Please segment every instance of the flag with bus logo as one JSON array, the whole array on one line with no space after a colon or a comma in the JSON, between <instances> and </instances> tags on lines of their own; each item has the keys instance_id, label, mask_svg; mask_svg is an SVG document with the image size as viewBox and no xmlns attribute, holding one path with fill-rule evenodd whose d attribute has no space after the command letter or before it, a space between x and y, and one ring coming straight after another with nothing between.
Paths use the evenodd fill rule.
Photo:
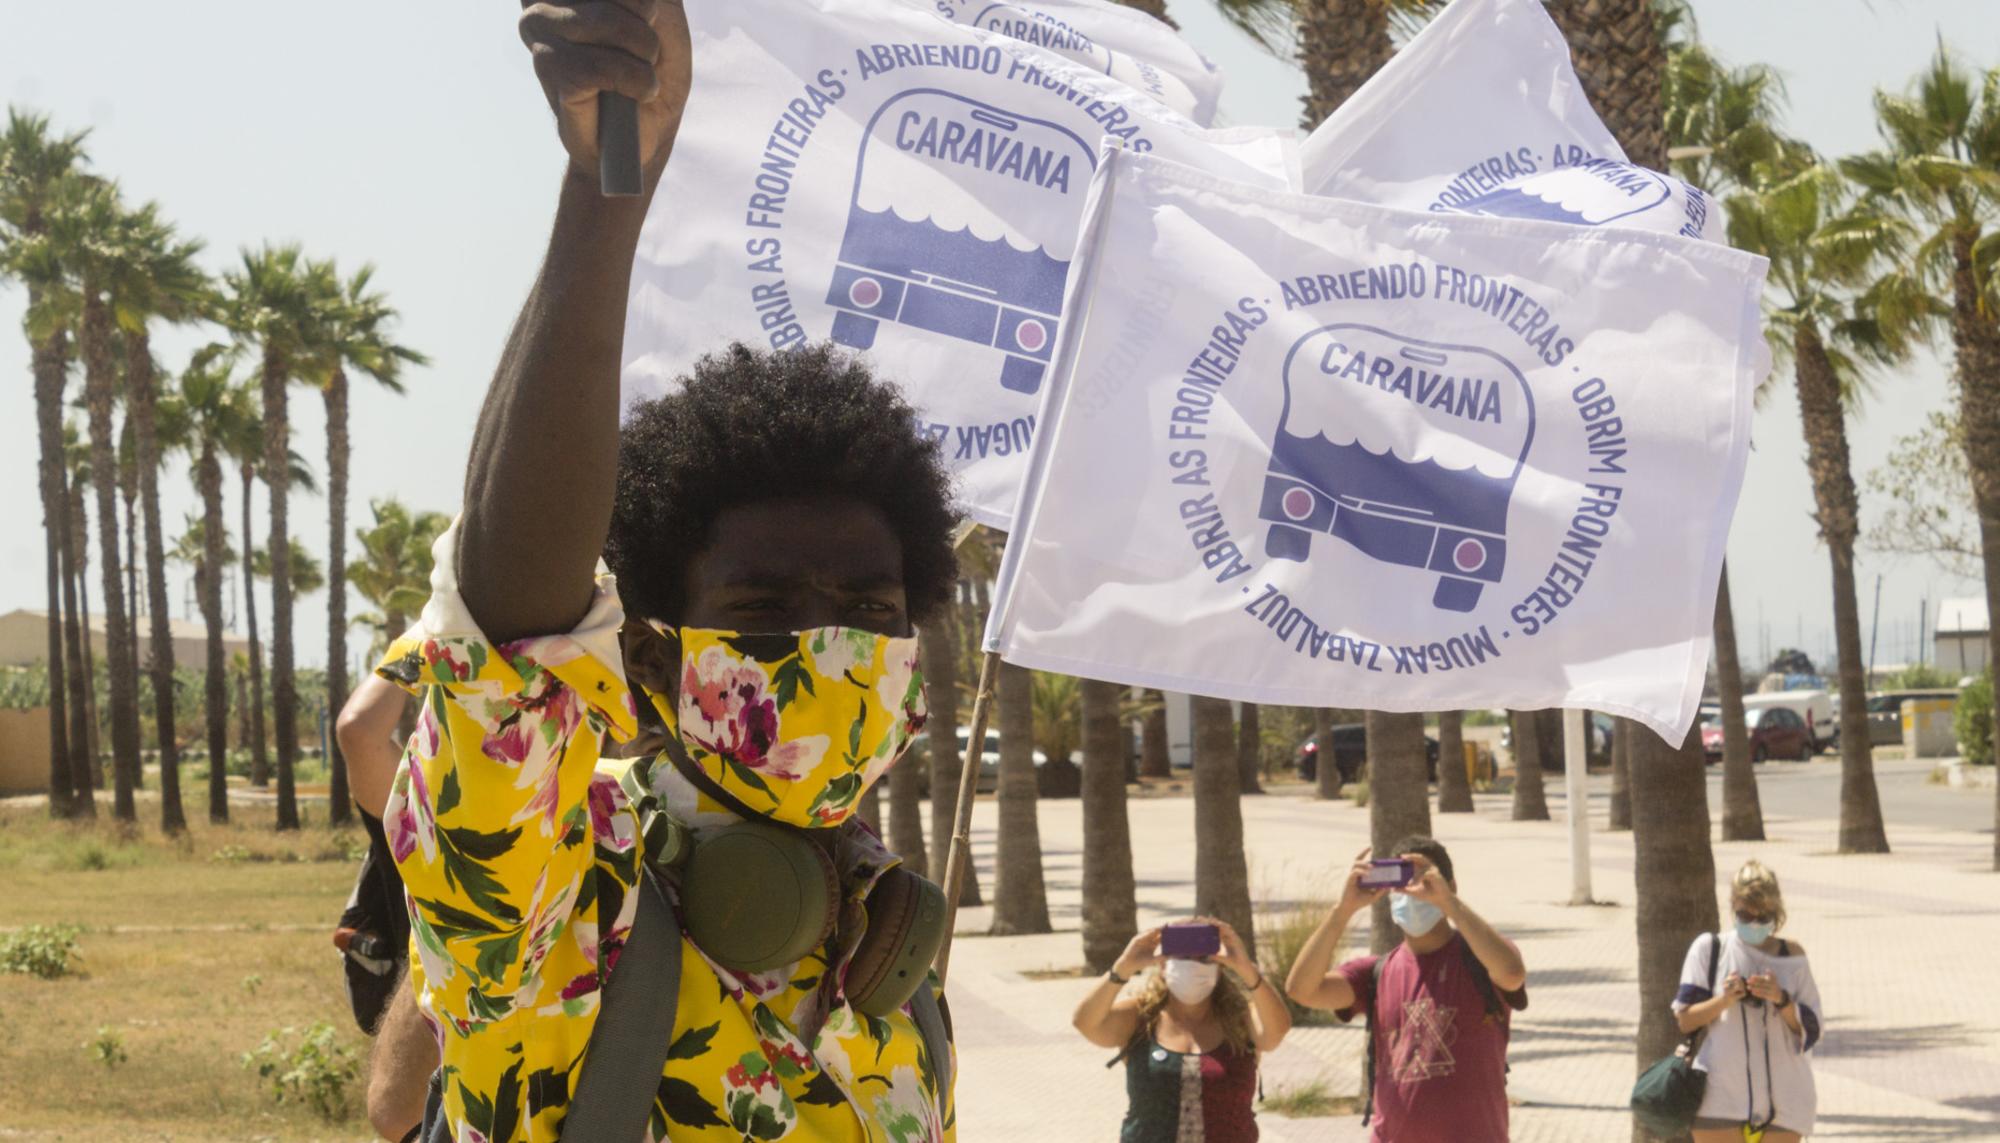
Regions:
<instances>
[{"instance_id":1,"label":"flag with bus logo","mask_svg":"<svg viewBox=\"0 0 2000 1143\"><path fill-rule=\"evenodd\" d=\"M879 374L901 384L955 472L964 509L982 523L1006 528L1031 440L1083 204L1102 138L1177 158L1231 178L1295 188L1298 152L1291 131L1207 130L1101 72L994 30L948 21L928 9L877 0L690 0L685 4L697 67L685 118L640 242L628 303L623 383L625 404L661 393L699 357L736 339L777 349L830 340L865 355Z\"/></svg>"},{"instance_id":2,"label":"flag with bus logo","mask_svg":"<svg viewBox=\"0 0 2000 1143\"><path fill-rule=\"evenodd\" d=\"M1718 573L1747 455L1764 260L1723 246L1642 231L1595 231L1531 220L1430 214L1234 185L1159 157L1109 151L1099 166L1038 443L999 578L986 646L1015 664L1091 678L1265 703L1390 710L1583 707L1628 715L1673 738L1690 726L1704 682Z\"/></svg>"},{"instance_id":3,"label":"flag with bus logo","mask_svg":"<svg viewBox=\"0 0 2000 1143\"><path fill-rule=\"evenodd\" d=\"M1312 133L1301 149L1305 189L1311 193L1420 210L1538 219L1579 225L1639 228L1720 242L1725 238L1719 203L1684 181L1632 164L1590 105L1574 69L1566 42L1540 0L1455 0Z\"/></svg>"},{"instance_id":4,"label":"flag with bus logo","mask_svg":"<svg viewBox=\"0 0 2000 1143\"><path fill-rule=\"evenodd\" d=\"M1070 58L1142 92L1202 126L1213 123L1223 82L1222 73L1169 26L1142 11L1106 0L908 0L954 21L994 31Z\"/></svg>"}]
</instances>

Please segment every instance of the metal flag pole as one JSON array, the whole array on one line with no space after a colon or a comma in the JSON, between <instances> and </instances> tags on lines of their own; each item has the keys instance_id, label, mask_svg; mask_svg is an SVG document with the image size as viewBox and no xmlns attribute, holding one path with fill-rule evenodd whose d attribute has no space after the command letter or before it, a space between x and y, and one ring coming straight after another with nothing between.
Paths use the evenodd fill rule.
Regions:
<instances>
[{"instance_id":1,"label":"metal flag pole","mask_svg":"<svg viewBox=\"0 0 2000 1143\"><path fill-rule=\"evenodd\" d=\"M1563 712L1566 796L1568 805L1568 831L1572 872L1571 906L1594 904L1591 880L1587 772L1587 754L1586 711L1569 709Z\"/></svg>"}]
</instances>

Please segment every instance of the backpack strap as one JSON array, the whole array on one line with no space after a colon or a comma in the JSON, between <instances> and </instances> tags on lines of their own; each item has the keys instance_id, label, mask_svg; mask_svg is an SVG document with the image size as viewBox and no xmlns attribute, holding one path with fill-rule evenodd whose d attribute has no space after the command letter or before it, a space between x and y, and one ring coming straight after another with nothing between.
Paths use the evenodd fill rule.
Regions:
<instances>
[{"instance_id":1,"label":"backpack strap","mask_svg":"<svg viewBox=\"0 0 2000 1143\"><path fill-rule=\"evenodd\" d=\"M1373 1111L1376 1067L1376 1006L1381 990L1381 982L1387 958L1395 952L1393 948L1390 953L1377 958L1371 967L1369 993L1364 999L1366 1037L1363 1072L1365 1097L1362 1125L1366 1127L1371 1120Z\"/></svg>"},{"instance_id":2,"label":"backpack strap","mask_svg":"<svg viewBox=\"0 0 2000 1143\"><path fill-rule=\"evenodd\" d=\"M926 1052L931 1061L936 1084L935 1093L941 1122L945 1110L946 1094L951 1091L954 1077L949 1031L938 1000L928 980L918 986L909 1003L910 1011Z\"/></svg>"},{"instance_id":3,"label":"backpack strap","mask_svg":"<svg viewBox=\"0 0 2000 1143\"><path fill-rule=\"evenodd\" d=\"M564 1139L581 1141L645 1138L675 1031L682 952L682 932L650 870L642 869L635 921L613 971L602 986L597 1017L561 1129ZM443 1066L431 1078L420 1139L425 1143L452 1143L453 1135L443 1108Z\"/></svg>"},{"instance_id":4,"label":"backpack strap","mask_svg":"<svg viewBox=\"0 0 2000 1143\"><path fill-rule=\"evenodd\" d=\"M1709 939L1709 954L1706 981L1708 993L1713 997L1719 965L1721 937L1719 933L1713 932L1707 935ZM1693 1059L1707 1033L1707 1027L1697 1029L1686 1037L1683 1042L1687 1059Z\"/></svg>"}]
</instances>

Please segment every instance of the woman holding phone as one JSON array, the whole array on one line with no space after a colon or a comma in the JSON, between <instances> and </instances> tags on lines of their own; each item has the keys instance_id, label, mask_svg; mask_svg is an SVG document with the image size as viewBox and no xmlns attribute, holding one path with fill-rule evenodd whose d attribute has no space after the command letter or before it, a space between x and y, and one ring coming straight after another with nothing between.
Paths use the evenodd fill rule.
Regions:
<instances>
[{"instance_id":1,"label":"woman holding phone","mask_svg":"<svg viewBox=\"0 0 2000 1143\"><path fill-rule=\"evenodd\" d=\"M1787 918L1776 874L1754 859L1740 867L1730 886L1734 928L1696 938L1688 952L1673 1008L1683 1035L1706 1029L1693 1065L1708 1077L1692 1133L1696 1143L1739 1143L1749 1133L1758 1133L1766 1143L1796 1143L1812 1132L1816 1115L1816 1090L1809 1054L1821 1034L1820 996L1803 948L1795 941L1775 935Z\"/></svg>"},{"instance_id":2,"label":"woman holding phone","mask_svg":"<svg viewBox=\"0 0 2000 1143\"><path fill-rule=\"evenodd\" d=\"M1229 924L1210 918L1200 917L1140 932L1079 1005L1072 1023L1091 1043L1119 1051L1107 1066L1125 1064L1128 1105L1120 1136L1121 1143L1248 1143L1258 1138L1254 1115L1258 1055L1275 1049L1292 1026L1289 1010Z\"/></svg>"}]
</instances>

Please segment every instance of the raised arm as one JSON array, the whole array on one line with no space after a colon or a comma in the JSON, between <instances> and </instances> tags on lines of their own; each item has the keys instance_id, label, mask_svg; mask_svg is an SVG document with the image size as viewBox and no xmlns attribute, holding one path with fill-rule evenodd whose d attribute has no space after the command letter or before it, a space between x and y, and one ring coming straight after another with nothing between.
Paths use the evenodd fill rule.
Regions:
<instances>
[{"instance_id":1,"label":"raised arm","mask_svg":"<svg viewBox=\"0 0 2000 1143\"><path fill-rule=\"evenodd\" d=\"M1276 1049L1293 1026L1290 1011L1276 987L1268 980L1233 927L1218 919L1204 917L1218 927L1223 950L1216 958L1217 962L1230 969L1242 982L1248 993L1250 1025L1255 1048L1260 1052L1269 1052Z\"/></svg>"},{"instance_id":2,"label":"raised arm","mask_svg":"<svg viewBox=\"0 0 2000 1143\"><path fill-rule=\"evenodd\" d=\"M1436 906L1457 929L1487 972L1493 984L1503 992L1517 992L1525 987L1527 976L1524 960L1517 946L1499 933L1458 896L1451 884L1420 854L1401 855L1415 862L1419 872L1418 880L1401 890L1409 896Z\"/></svg>"},{"instance_id":3,"label":"raised arm","mask_svg":"<svg viewBox=\"0 0 2000 1143\"><path fill-rule=\"evenodd\" d=\"M1354 990L1345 977L1333 970L1333 960L1342 937L1354 915L1372 905L1383 891L1363 889L1360 884L1361 875L1368 869L1370 851L1365 849L1357 855L1348 872L1340 900L1313 933L1294 961L1285 984L1285 990L1292 1000L1307 1007L1335 1011L1353 1007L1356 1002Z\"/></svg>"},{"instance_id":4,"label":"raised arm","mask_svg":"<svg viewBox=\"0 0 2000 1143\"><path fill-rule=\"evenodd\" d=\"M1130 1001L1120 1001L1123 985L1112 979L1113 975L1128 980L1161 959L1157 954L1160 932L1157 927L1137 933L1115 962L1109 975L1099 977L1073 1014L1073 1025L1090 1043L1107 1048L1122 1048L1138 1031L1139 1021L1135 1005Z\"/></svg>"},{"instance_id":5,"label":"raised arm","mask_svg":"<svg viewBox=\"0 0 2000 1143\"><path fill-rule=\"evenodd\" d=\"M680 4L669 0L585 0L574 4L536 3L524 8L519 27L571 158L542 270L509 338L477 424L468 467L458 565L460 590L474 619L492 642L567 632L582 618L592 599L593 571L609 527L615 478L621 356L629 278L639 233L684 108L690 78L688 32ZM597 101L607 91L638 99L645 193L635 198L604 198L597 189Z\"/></svg>"}]
</instances>

